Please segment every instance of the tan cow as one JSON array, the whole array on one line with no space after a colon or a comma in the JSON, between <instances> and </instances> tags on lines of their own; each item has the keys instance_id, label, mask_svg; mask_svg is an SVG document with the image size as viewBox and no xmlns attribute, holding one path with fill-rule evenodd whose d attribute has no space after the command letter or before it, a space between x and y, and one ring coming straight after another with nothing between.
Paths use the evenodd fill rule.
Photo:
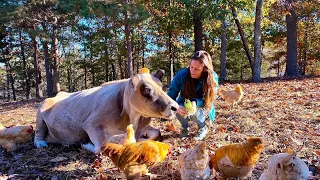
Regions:
<instances>
[{"instance_id":1,"label":"tan cow","mask_svg":"<svg viewBox=\"0 0 320 180\"><path fill-rule=\"evenodd\" d=\"M158 133L154 133L154 129L149 125L151 117L155 117L171 119L175 116L175 112L178 108L178 104L168 96L152 78L153 78L149 73L138 74L129 79L110 82L97 87L72 93L61 92L55 97L46 99L37 110L36 131L34 143L37 148L47 146L47 143L55 143L65 145L80 143L84 143L83 148L95 153L99 153L103 144L113 135L125 133L127 125L132 124L136 134L136 139L146 135L151 139L155 139Z\"/></svg>"}]
</instances>

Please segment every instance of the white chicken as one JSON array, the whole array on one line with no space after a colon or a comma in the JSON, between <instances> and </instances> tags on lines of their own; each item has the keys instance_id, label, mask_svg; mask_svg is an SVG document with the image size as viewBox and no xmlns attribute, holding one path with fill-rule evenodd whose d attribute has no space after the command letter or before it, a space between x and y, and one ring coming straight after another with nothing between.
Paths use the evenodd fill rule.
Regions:
<instances>
[{"instance_id":1,"label":"white chicken","mask_svg":"<svg viewBox=\"0 0 320 180\"><path fill-rule=\"evenodd\" d=\"M208 151L207 151L205 142L201 142L196 146L194 148L190 149L183 153L178 157L178 162L179 160L181 179L184 180L198 180L207 179L210 177L209 156Z\"/></svg>"},{"instance_id":2,"label":"white chicken","mask_svg":"<svg viewBox=\"0 0 320 180\"><path fill-rule=\"evenodd\" d=\"M296 156L296 153L289 154L287 153L281 153L274 155L269 159L267 168L262 174L259 179L260 180L307 180L309 175L309 170L307 165L300 158Z\"/></svg>"}]
</instances>

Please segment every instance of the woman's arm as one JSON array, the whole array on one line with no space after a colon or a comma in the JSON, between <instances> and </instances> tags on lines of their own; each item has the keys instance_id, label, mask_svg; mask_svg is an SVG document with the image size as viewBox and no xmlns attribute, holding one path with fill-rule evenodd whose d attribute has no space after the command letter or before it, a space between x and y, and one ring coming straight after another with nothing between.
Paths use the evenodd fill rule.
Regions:
<instances>
[{"instance_id":1,"label":"woman's arm","mask_svg":"<svg viewBox=\"0 0 320 180\"><path fill-rule=\"evenodd\" d=\"M170 84L167 94L174 100L176 100L182 88L182 80L181 73L178 72L173 79Z\"/></svg>"}]
</instances>

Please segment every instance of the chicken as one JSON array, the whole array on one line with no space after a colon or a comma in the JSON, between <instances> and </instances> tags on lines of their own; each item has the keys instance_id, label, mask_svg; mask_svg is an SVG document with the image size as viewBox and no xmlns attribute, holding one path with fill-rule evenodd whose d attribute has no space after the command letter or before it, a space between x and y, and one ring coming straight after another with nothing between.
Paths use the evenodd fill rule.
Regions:
<instances>
[{"instance_id":1,"label":"chicken","mask_svg":"<svg viewBox=\"0 0 320 180\"><path fill-rule=\"evenodd\" d=\"M106 143L102 149L102 155L108 156L111 159L115 166L119 167L121 171L125 174L128 179L134 179L139 177L143 175L152 175L148 171L148 167L152 167L161 162L165 159L170 150L170 146L169 144L151 140L147 140L141 142L133 143L122 145L111 143Z\"/></svg>"},{"instance_id":2,"label":"chicken","mask_svg":"<svg viewBox=\"0 0 320 180\"><path fill-rule=\"evenodd\" d=\"M11 152L17 149L17 145L20 144L25 143L31 139L32 137L33 131L33 127L31 126L20 126L4 127L0 122L0 145L4 148L9 152Z\"/></svg>"},{"instance_id":3,"label":"chicken","mask_svg":"<svg viewBox=\"0 0 320 180\"><path fill-rule=\"evenodd\" d=\"M244 93L240 84L238 84L235 89L236 90L228 90L230 91L221 90L221 94L222 94L224 100L227 101L227 102L232 104L232 107L235 107L233 106L240 102L243 97Z\"/></svg>"},{"instance_id":4,"label":"chicken","mask_svg":"<svg viewBox=\"0 0 320 180\"><path fill-rule=\"evenodd\" d=\"M183 153L178 157L178 162L179 160L181 179L184 180L198 180L207 179L210 177L209 158L208 149L207 151L205 142L201 142L196 146L192 149L190 149Z\"/></svg>"},{"instance_id":5,"label":"chicken","mask_svg":"<svg viewBox=\"0 0 320 180\"><path fill-rule=\"evenodd\" d=\"M303 161L298 157L296 157L296 153L288 154L290 153L280 153L275 155L274 155L269 159L267 168L262 174L259 179L260 180L279 180L277 179L286 180L304 180L308 179L309 174L309 170L305 162Z\"/></svg>"},{"instance_id":6,"label":"chicken","mask_svg":"<svg viewBox=\"0 0 320 180\"><path fill-rule=\"evenodd\" d=\"M131 124L127 126L127 133L118 135L115 135L109 138L107 142L108 143L113 143L125 145L125 144L134 143L136 142L134 128L133 130L133 125Z\"/></svg>"},{"instance_id":7,"label":"chicken","mask_svg":"<svg viewBox=\"0 0 320 180\"><path fill-rule=\"evenodd\" d=\"M261 138L253 137L255 138L248 138L248 140L242 143L236 143L220 147L216 150L214 155L210 157L210 163L209 161L210 168L213 168L220 173L223 179L234 177L235 178L244 178L250 176L260 156L260 154L264 146Z\"/></svg>"}]
</instances>

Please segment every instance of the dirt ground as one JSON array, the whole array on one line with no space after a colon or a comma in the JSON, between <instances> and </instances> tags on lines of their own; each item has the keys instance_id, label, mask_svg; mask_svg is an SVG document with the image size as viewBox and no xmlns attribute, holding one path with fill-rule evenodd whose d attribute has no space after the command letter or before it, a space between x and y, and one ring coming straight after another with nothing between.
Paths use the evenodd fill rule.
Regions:
<instances>
[{"instance_id":1,"label":"dirt ground","mask_svg":"<svg viewBox=\"0 0 320 180\"><path fill-rule=\"evenodd\" d=\"M297 152L297 156L304 160L309 166L311 173L310 179L320 179L320 77L316 78L282 79L268 79L261 83L242 83L245 94L240 104L232 108L219 96L216 102L217 117L213 124L209 124L209 133L204 140L211 155L218 147L235 142L242 142L246 137L253 136L263 137L265 147L250 179L257 180L265 168L269 157L286 149L290 148ZM55 145L50 145L45 149L35 149L32 139L27 144L21 145L19 149L11 153L0 147L0 179L125 179L124 175L116 168L108 158L88 152L75 145L67 147ZM191 137L183 140L178 139L180 124L176 119L166 121L158 119L154 119L151 124L155 127L160 128L164 142L169 142L174 145L172 154L168 156L164 162L151 169L151 173L156 174L158 179L180 179L179 167L177 159L179 154L190 148L195 146L197 142L192 137L198 128L191 122ZM36 110L40 102L36 100L2 103L0 107L0 122L6 126L19 124L24 125L35 125ZM227 83L220 85L220 89L232 89L237 85Z\"/></svg>"}]
</instances>

